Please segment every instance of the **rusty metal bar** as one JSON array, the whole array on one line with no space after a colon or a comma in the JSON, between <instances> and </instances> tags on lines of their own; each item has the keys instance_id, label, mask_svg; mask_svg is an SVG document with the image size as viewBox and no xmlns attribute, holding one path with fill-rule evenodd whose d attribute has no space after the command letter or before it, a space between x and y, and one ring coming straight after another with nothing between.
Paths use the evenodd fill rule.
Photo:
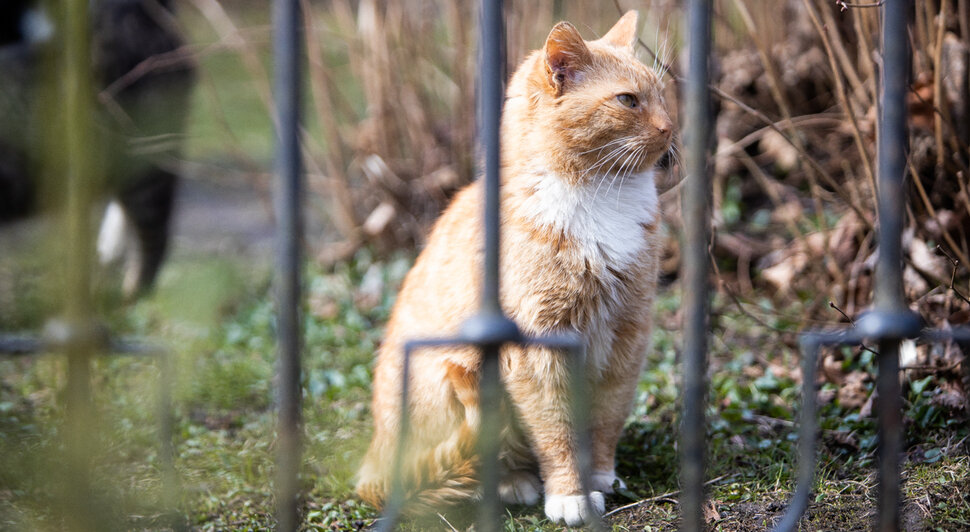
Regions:
<instances>
[{"instance_id":1,"label":"rusty metal bar","mask_svg":"<svg viewBox=\"0 0 970 532\"><path fill-rule=\"evenodd\" d=\"M301 435L302 418L300 297L301 291L300 269L302 256L300 246L302 236L301 179L302 163L299 143L301 76L300 67L300 45L302 37L298 0L275 0L273 11L277 142L275 168L277 176L274 200L277 227L276 272L276 289L278 350L278 431L279 443L277 453L277 531L296 531L300 524L299 498L300 494L299 475L302 448Z\"/></svg>"},{"instance_id":2,"label":"rusty metal bar","mask_svg":"<svg viewBox=\"0 0 970 532\"><path fill-rule=\"evenodd\" d=\"M709 90L709 57L711 49L711 0L690 0L687 4L686 34L690 36L688 51L688 75L684 93L685 115L686 180L682 194L682 207L684 228L681 282L684 313L683 348L681 364L683 377L680 427L681 531L698 532L704 529L703 515L705 460L705 422L708 319L709 306L708 253L711 189L707 166L711 125L711 112Z\"/></svg>"}]
</instances>

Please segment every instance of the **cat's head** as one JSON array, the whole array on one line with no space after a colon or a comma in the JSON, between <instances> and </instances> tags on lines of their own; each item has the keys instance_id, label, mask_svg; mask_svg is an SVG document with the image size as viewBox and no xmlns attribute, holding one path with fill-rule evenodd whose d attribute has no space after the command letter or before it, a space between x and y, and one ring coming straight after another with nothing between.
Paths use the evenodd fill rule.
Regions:
<instances>
[{"instance_id":1,"label":"cat's head","mask_svg":"<svg viewBox=\"0 0 970 532\"><path fill-rule=\"evenodd\" d=\"M535 52L523 63L510 82L506 110L506 135L524 134L527 138L515 139L505 145L519 156L529 156L522 151L535 150L553 170L575 183L588 182L607 175L640 173L651 167L669 149L674 127L668 115L662 95L663 84L658 74L635 57L637 11L628 11L603 38L585 42L575 27L567 22L560 22L552 29L542 49Z\"/></svg>"}]
</instances>

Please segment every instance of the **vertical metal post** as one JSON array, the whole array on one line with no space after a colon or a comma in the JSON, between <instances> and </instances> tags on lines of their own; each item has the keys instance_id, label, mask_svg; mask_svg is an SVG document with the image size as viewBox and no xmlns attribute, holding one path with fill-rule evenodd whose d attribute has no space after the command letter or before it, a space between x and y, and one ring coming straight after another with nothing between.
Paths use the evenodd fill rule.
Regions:
<instances>
[{"instance_id":1,"label":"vertical metal post","mask_svg":"<svg viewBox=\"0 0 970 532\"><path fill-rule=\"evenodd\" d=\"M681 531L698 532L704 529L702 510L705 454L705 434L704 411L706 400L706 383L709 292L707 259L708 253L711 190L707 169L708 149L711 127L709 93L709 68L711 12L711 0L689 0L687 8L687 23L686 34L690 36L688 55L688 77L684 96L686 109L685 124L686 167L687 179L682 192L682 207L684 227L682 272L681 276L684 316L682 364L683 378L680 437Z\"/></svg>"},{"instance_id":2,"label":"vertical metal post","mask_svg":"<svg viewBox=\"0 0 970 532\"><path fill-rule=\"evenodd\" d=\"M504 317L500 304L499 292L500 208L500 129L502 105L504 100L503 0L483 0L481 7L480 35L481 57L480 83L481 139L484 155L484 208L485 258L481 306L476 323L484 326L481 332L494 333L510 323L517 336L517 328ZM480 476L483 498L479 509L480 515L476 528L485 532L498 530L502 512L501 502L498 496L499 470L498 452L499 448L501 386L499 370L499 352L504 338L496 337L482 344L482 368L479 387L480 391L481 422L478 444L481 459Z\"/></svg>"},{"instance_id":3,"label":"vertical metal post","mask_svg":"<svg viewBox=\"0 0 970 532\"><path fill-rule=\"evenodd\" d=\"M944 331L924 331L920 316L907 308L904 298L902 274L903 258L901 236L904 223L905 199L903 184L908 137L905 102L910 57L907 24L914 3L910 0L883 0L882 5L882 49L881 96L879 104L878 175L878 256L874 294L874 310L861 316L853 328L840 337L817 333L806 333L802 340L816 346L820 339L829 336L832 341L822 340L833 345L850 345L868 339L878 342L877 410L878 414L878 506L874 529L879 532L894 532L899 530L900 485L899 458L903 450L902 402L899 378L899 342L905 338L920 338L934 342L955 340L961 342L970 337L970 330L963 328ZM800 487L784 522L777 530L793 530L797 525L797 517L806 506L800 498L807 494L802 488L805 479L799 479ZM811 459L812 448L805 444L801 450L800 461ZM803 413L802 439L807 433L804 425L809 420L808 413ZM806 386L803 393L807 396L815 391ZM806 366L805 378L810 374Z\"/></svg>"},{"instance_id":4,"label":"vertical metal post","mask_svg":"<svg viewBox=\"0 0 970 532\"><path fill-rule=\"evenodd\" d=\"M481 114L481 138L484 154L484 186L485 190L484 215L485 245L485 265L483 282L482 309L501 313L499 299L499 242L500 134L501 113L504 96L504 56L502 42L504 27L502 16L502 0L483 0L481 12L481 70L480 74Z\"/></svg>"},{"instance_id":5,"label":"vertical metal post","mask_svg":"<svg viewBox=\"0 0 970 532\"><path fill-rule=\"evenodd\" d=\"M58 96L63 100L63 155L55 172L66 172L66 206L64 218L67 250L66 293L65 305L66 321L65 348L68 365L68 381L65 395L66 407L65 432L66 461L65 478L60 484L64 491L64 515L74 530L98 530L101 518L94 506L92 471L94 407L91 386L91 361L95 347L91 322L91 236L89 230L90 206L94 185L91 146L93 127L92 109L94 98L90 65L90 24L87 0L70 0L62 5L61 10L64 32L61 42L60 65L64 83Z\"/></svg>"},{"instance_id":6,"label":"vertical metal post","mask_svg":"<svg viewBox=\"0 0 970 532\"><path fill-rule=\"evenodd\" d=\"M905 95L908 87L907 80L909 58L907 24L912 2L907 0L887 0L883 5L883 23L882 34L883 62L878 154L878 187L879 253L876 271L874 306L877 312L888 316L907 313L903 292L901 232L903 228L905 157L907 142ZM877 380L879 423L879 507L876 530L886 532L898 530L900 494L899 481L899 455L902 450L901 390L898 378L900 337L885 336L879 341L878 372Z\"/></svg>"},{"instance_id":7,"label":"vertical metal post","mask_svg":"<svg viewBox=\"0 0 970 532\"><path fill-rule=\"evenodd\" d=\"M278 432L279 442L277 460L277 531L293 531L299 527L299 474L301 459L301 390L300 279L302 226L301 221L301 162L299 144L300 100L300 59L301 27L298 0L275 0L274 5L274 43L277 141L276 156L276 170L277 178L274 201L277 227L276 290L278 321Z\"/></svg>"}]
</instances>

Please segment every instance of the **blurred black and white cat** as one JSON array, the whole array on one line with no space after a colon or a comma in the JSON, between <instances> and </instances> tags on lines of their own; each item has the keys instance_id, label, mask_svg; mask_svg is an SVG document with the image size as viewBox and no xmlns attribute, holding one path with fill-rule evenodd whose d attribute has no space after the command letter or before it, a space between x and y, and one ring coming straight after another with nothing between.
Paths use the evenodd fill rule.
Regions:
<instances>
[{"instance_id":1,"label":"blurred black and white cat","mask_svg":"<svg viewBox=\"0 0 970 532\"><path fill-rule=\"evenodd\" d=\"M171 10L172 0L90 0L92 72L100 104L96 113L99 169L104 172L106 209L98 236L97 252L102 263L123 262L123 290L128 296L151 288L167 251L178 176L177 162L194 78L193 65L180 50L183 42ZM41 84L52 82L44 67L58 38L56 18L44 10L45 3L32 0L1 0L0 5L0 119L0 223L21 219L51 203L47 198L58 193L56 179L40 180L46 119L56 112L57 101L46 96Z\"/></svg>"}]
</instances>

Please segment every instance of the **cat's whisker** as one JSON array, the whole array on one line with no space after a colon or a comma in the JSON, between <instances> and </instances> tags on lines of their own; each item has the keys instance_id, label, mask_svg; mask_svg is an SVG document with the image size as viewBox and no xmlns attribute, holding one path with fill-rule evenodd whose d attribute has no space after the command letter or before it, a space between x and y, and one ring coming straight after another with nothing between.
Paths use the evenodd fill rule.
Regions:
<instances>
[{"instance_id":1,"label":"cat's whisker","mask_svg":"<svg viewBox=\"0 0 970 532\"><path fill-rule=\"evenodd\" d=\"M622 183L622 177L626 170L626 164L634 154L636 150L633 150L627 154L624 162L620 166L615 174L614 173L606 192L607 197L618 179L620 179ZM617 202L620 200L618 195Z\"/></svg>"},{"instance_id":2,"label":"cat's whisker","mask_svg":"<svg viewBox=\"0 0 970 532\"><path fill-rule=\"evenodd\" d=\"M629 148L625 145L613 149L610 153L609 153L602 157L593 165L584 172L580 177L582 178L591 173L599 169L608 162L622 156L622 154Z\"/></svg>"},{"instance_id":3,"label":"cat's whisker","mask_svg":"<svg viewBox=\"0 0 970 532\"><path fill-rule=\"evenodd\" d=\"M659 58L655 63L654 70L657 71L660 78L666 77L669 73L670 60L672 56L672 47L670 46L669 39L660 39L660 29L658 28L655 38L656 42L655 47L658 51L656 57ZM665 35L669 35L669 19L665 24L663 32Z\"/></svg>"},{"instance_id":4,"label":"cat's whisker","mask_svg":"<svg viewBox=\"0 0 970 532\"><path fill-rule=\"evenodd\" d=\"M619 155L609 169L604 173L604 177L609 176L616 164L622 160L616 174L614 174L607 189L606 194L610 194L609 193L618 176L622 175L623 171L627 171L630 169L629 162L632 158L643 147L638 145L629 146L630 150L628 153ZM592 197L595 198L605 179L602 179Z\"/></svg>"},{"instance_id":5,"label":"cat's whisker","mask_svg":"<svg viewBox=\"0 0 970 532\"><path fill-rule=\"evenodd\" d=\"M681 154L678 143L673 143L668 150L671 159L670 168L673 169L674 167L679 168L683 168Z\"/></svg>"},{"instance_id":6,"label":"cat's whisker","mask_svg":"<svg viewBox=\"0 0 970 532\"><path fill-rule=\"evenodd\" d=\"M600 146L583 151L578 153L577 155L583 155L597 151L603 150L609 147L624 143L629 139L626 138L619 138L608 142Z\"/></svg>"},{"instance_id":7,"label":"cat's whisker","mask_svg":"<svg viewBox=\"0 0 970 532\"><path fill-rule=\"evenodd\" d=\"M622 189L626 178L631 177L634 172L641 164L648 154L646 147L642 146L637 149L637 151L633 163L628 168L621 178L617 194L616 208L620 209L620 199L622 196Z\"/></svg>"},{"instance_id":8,"label":"cat's whisker","mask_svg":"<svg viewBox=\"0 0 970 532\"><path fill-rule=\"evenodd\" d=\"M626 178L630 176L639 165L638 161L644 150L644 146L639 146L629 154L624 162L623 170L616 175L620 177L620 184L618 188L617 199L617 209L619 206L622 190L622 185ZM607 190L607 195L612 188L613 182L617 181L615 176ZM635 164L628 164L632 160Z\"/></svg>"},{"instance_id":9,"label":"cat's whisker","mask_svg":"<svg viewBox=\"0 0 970 532\"><path fill-rule=\"evenodd\" d=\"M631 136L619 138L613 140L601 146L577 153L577 155L583 155L600 150L606 149L606 148L617 144L624 143L630 140L634 137L631 134Z\"/></svg>"},{"instance_id":10,"label":"cat's whisker","mask_svg":"<svg viewBox=\"0 0 970 532\"><path fill-rule=\"evenodd\" d=\"M629 149L631 145L630 143L633 139L632 135L631 137L623 138L623 142L616 146L607 154L599 159L596 164L601 164L613 157L621 153L625 150Z\"/></svg>"},{"instance_id":11,"label":"cat's whisker","mask_svg":"<svg viewBox=\"0 0 970 532\"><path fill-rule=\"evenodd\" d=\"M604 176L609 176L613 169L624 157L629 155L630 151L635 150L635 147L625 145L624 148L625 150L629 150L624 153L622 152L616 156L613 162L608 169L604 172ZM623 165L621 163L620 167L621 169ZM597 191L599 187L598 185ZM594 195L595 198L595 192Z\"/></svg>"},{"instance_id":12,"label":"cat's whisker","mask_svg":"<svg viewBox=\"0 0 970 532\"><path fill-rule=\"evenodd\" d=\"M632 148L629 145L625 144L617 148L613 149L610 153L605 156L600 158L597 162L580 175L580 179L584 178L592 172L596 171L612 159L614 161L610 168L617 163L615 162L623 157L624 152ZM609 169L608 171L605 173L609 173Z\"/></svg>"},{"instance_id":13,"label":"cat's whisker","mask_svg":"<svg viewBox=\"0 0 970 532\"><path fill-rule=\"evenodd\" d=\"M603 179L601 179L597 185L596 189L594 191L591 199L595 199L598 195L599 191L606 179L605 178L610 175L610 172L615 165L618 160L623 157L622 153L616 157L613 163L607 171L603 173Z\"/></svg>"}]
</instances>

